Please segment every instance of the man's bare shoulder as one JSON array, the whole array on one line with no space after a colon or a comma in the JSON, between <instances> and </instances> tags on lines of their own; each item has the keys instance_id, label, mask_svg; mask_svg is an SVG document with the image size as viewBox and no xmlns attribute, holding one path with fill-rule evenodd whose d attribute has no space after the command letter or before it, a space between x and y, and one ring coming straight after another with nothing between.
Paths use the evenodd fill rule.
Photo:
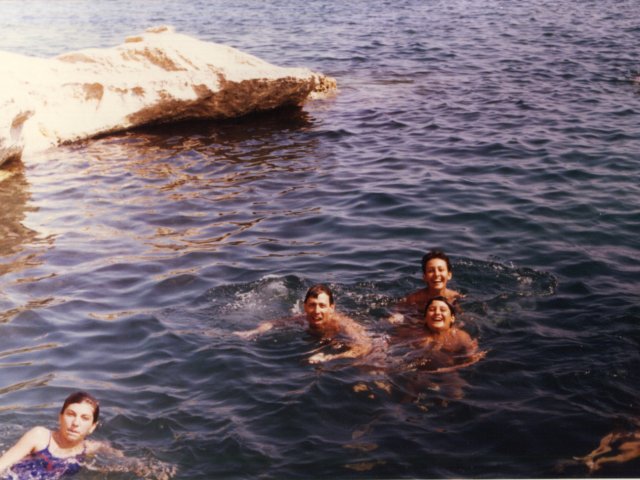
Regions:
<instances>
[{"instance_id":1,"label":"man's bare shoulder","mask_svg":"<svg viewBox=\"0 0 640 480\"><path fill-rule=\"evenodd\" d=\"M350 322L356 323L354 319L348 315L345 314L340 312L334 312L333 317L338 321L344 323L352 323Z\"/></svg>"},{"instance_id":2,"label":"man's bare shoulder","mask_svg":"<svg viewBox=\"0 0 640 480\"><path fill-rule=\"evenodd\" d=\"M462 342L471 342L472 340L471 336L465 331L459 328L453 327L451 331L453 337L458 340Z\"/></svg>"},{"instance_id":3,"label":"man's bare shoulder","mask_svg":"<svg viewBox=\"0 0 640 480\"><path fill-rule=\"evenodd\" d=\"M426 288L422 288L411 293L401 299L399 303L405 305L418 305L426 303L428 296L428 292Z\"/></svg>"},{"instance_id":4,"label":"man's bare shoulder","mask_svg":"<svg viewBox=\"0 0 640 480\"><path fill-rule=\"evenodd\" d=\"M461 349L466 351L471 352L476 350L478 346L477 341L470 336L466 331L454 327L451 332L451 337L458 350Z\"/></svg>"},{"instance_id":5,"label":"man's bare shoulder","mask_svg":"<svg viewBox=\"0 0 640 480\"><path fill-rule=\"evenodd\" d=\"M307 323L305 316L302 314L296 314L294 315L276 320L273 321L276 326L284 326L293 324L296 325L306 325Z\"/></svg>"},{"instance_id":6,"label":"man's bare shoulder","mask_svg":"<svg viewBox=\"0 0 640 480\"><path fill-rule=\"evenodd\" d=\"M339 313L334 314L334 318L342 330L356 330L359 332L364 332L365 328L359 323L351 317L347 315Z\"/></svg>"},{"instance_id":7,"label":"man's bare shoulder","mask_svg":"<svg viewBox=\"0 0 640 480\"><path fill-rule=\"evenodd\" d=\"M458 300L464 297L464 295L459 292L455 290L447 289L445 293L445 297L449 302L454 303Z\"/></svg>"}]
</instances>

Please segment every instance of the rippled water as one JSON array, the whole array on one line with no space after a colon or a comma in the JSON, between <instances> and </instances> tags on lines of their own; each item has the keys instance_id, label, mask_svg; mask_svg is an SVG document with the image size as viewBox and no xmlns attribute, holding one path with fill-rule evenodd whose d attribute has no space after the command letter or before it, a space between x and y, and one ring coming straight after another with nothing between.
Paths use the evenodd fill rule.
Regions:
<instances>
[{"instance_id":1,"label":"rippled water","mask_svg":"<svg viewBox=\"0 0 640 480\"><path fill-rule=\"evenodd\" d=\"M55 426L55 410L68 391L87 388L101 398L105 419L95 436L109 441L150 465L163 461L178 467L176 478L311 478L520 477L586 476L586 468L574 465L558 470L559 462L591 451L611 429L630 429L638 419L640 286L639 83L640 10L634 1L508 1L274 2L97 2L77 1L0 2L1 49L46 56L81 48L113 45L153 24L174 24L179 31L237 47L280 65L306 66L338 78L339 95L292 110L220 124L187 124L106 137L5 166L14 175L0 183L0 447L11 445L26 428L38 424ZM246 342L231 333L296 311L308 285L321 281L333 285L339 306L380 336L393 299L420 286L419 258L433 247L444 248L454 260L453 286L465 293L463 325L489 354L453 380L402 372L391 376L346 364L313 367L305 361L319 346L300 329L283 329ZM600 471L601 476L638 477L637 460ZM84 472L82 478L135 478L130 474ZM464 385L462 399L448 394L450 381ZM390 393L380 387L382 379L394 386Z\"/></svg>"}]
</instances>

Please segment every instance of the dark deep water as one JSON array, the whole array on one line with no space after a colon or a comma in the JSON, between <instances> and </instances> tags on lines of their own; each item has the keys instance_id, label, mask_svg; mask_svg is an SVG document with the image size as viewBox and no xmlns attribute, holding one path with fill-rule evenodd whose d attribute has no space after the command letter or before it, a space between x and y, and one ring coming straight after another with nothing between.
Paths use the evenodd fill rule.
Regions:
<instances>
[{"instance_id":1,"label":"dark deep water","mask_svg":"<svg viewBox=\"0 0 640 480\"><path fill-rule=\"evenodd\" d=\"M584 477L588 470L576 465L558 469L559 462L590 452L607 432L640 424L640 303L640 83L640 7L635 1L407 1L385 2L273 1L111 2L26 0L0 2L0 49L45 57L80 48L113 46L148 26L171 23L180 32L240 48L276 64L308 67L336 77L341 91L335 98L307 104L304 108L220 124L187 124L99 139L6 166L15 174L0 184L0 444L2 451L33 425L55 426L57 407L69 391L87 388L101 399L105 420L94 437L108 440L149 465L163 462L177 466L176 479L274 478ZM299 329L283 329L246 342L231 333L295 311L308 285L322 281L334 286L339 307L381 336L387 311L393 299L420 286L419 258L434 246L445 249L455 262L452 286L466 293L464 326L488 352L486 359L458 373L464 397L452 397L434 379L409 371L387 378L395 387L390 394L375 385L385 375L342 363L312 366L305 361L319 346ZM638 477L640 460L599 470L597 476ZM83 472L79 478L136 478L135 474ZM407 400L410 389L420 394Z\"/></svg>"}]
</instances>

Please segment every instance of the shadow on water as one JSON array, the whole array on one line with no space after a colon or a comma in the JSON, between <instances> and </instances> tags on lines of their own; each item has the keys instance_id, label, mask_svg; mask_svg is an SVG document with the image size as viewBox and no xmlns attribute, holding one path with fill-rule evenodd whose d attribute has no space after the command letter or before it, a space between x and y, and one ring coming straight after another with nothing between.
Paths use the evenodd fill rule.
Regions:
<instances>
[{"instance_id":1,"label":"shadow on water","mask_svg":"<svg viewBox=\"0 0 640 480\"><path fill-rule=\"evenodd\" d=\"M319 168L315 160L320 156L318 139L304 133L313 126L313 119L302 109L290 108L219 122L190 122L168 125L161 125L96 139L69 147L60 153L73 157L78 164L88 159L88 165L81 165L83 177L82 194L92 216L104 217L103 228L114 235L118 232L136 242L144 244L143 248L151 253L168 255L211 252L256 241L252 231L274 217L295 215L308 209L281 210L265 199L299 194L298 190L308 188L299 180ZM273 241L268 237L263 237L258 243Z\"/></svg>"},{"instance_id":2,"label":"shadow on water","mask_svg":"<svg viewBox=\"0 0 640 480\"><path fill-rule=\"evenodd\" d=\"M26 177L24 164L19 160L13 160L2 165L0 183L0 277L5 285L10 282L22 281L31 282L35 277L24 280L18 280L22 274L42 264L44 252L51 248L53 241L51 236L43 235L25 225L27 217L30 213L37 211L37 206L33 205L29 183ZM0 283L0 323L6 323L22 312L44 307L52 302L49 296L40 297L9 295Z\"/></svg>"},{"instance_id":3,"label":"shadow on water","mask_svg":"<svg viewBox=\"0 0 640 480\"><path fill-rule=\"evenodd\" d=\"M282 144L281 140L285 140L287 135L308 131L313 127L314 121L309 113L298 107L289 107L265 112L256 113L237 118L213 121L185 121L168 124L160 124L137 128L126 132L98 137L82 143L91 152L94 146L100 147L115 144L130 148L134 158L145 157L151 162L193 152L205 153L211 156L242 160L245 154L250 160L253 155L259 161L261 152L287 149L287 141Z\"/></svg>"},{"instance_id":4,"label":"shadow on water","mask_svg":"<svg viewBox=\"0 0 640 480\"><path fill-rule=\"evenodd\" d=\"M184 121L168 124L157 124L132 130L133 133L150 134L169 138L176 136L209 138L211 143L228 144L239 143L248 139L259 139L280 132L308 130L313 126L314 122L310 114L301 107L290 106L264 112L257 112L240 117L211 121Z\"/></svg>"},{"instance_id":5,"label":"shadow on water","mask_svg":"<svg viewBox=\"0 0 640 480\"><path fill-rule=\"evenodd\" d=\"M27 265L27 259L20 257L25 245L35 240L38 234L24 225L24 221L28 212L33 208L28 205L31 195L28 182L25 175L25 168L21 160L12 160L2 166L0 181L0 238L0 259L12 259L8 262L2 261L0 265L0 275L15 271Z\"/></svg>"},{"instance_id":6,"label":"shadow on water","mask_svg":"<svg viewBox=\"0 0 640 480\"><path fill-rule=\"evenodd\" d=\"M187 199L191 196L210 194L212 189L221 189L219 197L210 200L224 199L226 189L263 178L284 168L291 169L301 168L294 163L312 154L317 147L317 141L299 134L311 128L313 121L307 112L298 108L288 108L223 121L209 122L183 122L172 124L151 126L87 141L73 149L78 154L91 156L108 175L108 169L125 169L148 188L154 188L177 200Z\"/></svg>"}]
</instances>

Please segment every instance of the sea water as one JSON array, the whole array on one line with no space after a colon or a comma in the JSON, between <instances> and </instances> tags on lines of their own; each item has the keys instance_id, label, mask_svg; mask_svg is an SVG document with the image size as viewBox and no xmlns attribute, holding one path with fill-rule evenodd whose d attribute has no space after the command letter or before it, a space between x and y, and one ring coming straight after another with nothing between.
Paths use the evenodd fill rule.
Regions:
<instances>
[{"instance_id":1,"label":"sea water","mask_svg":"<svg viewBox=\"0 0 640 480\"><path fill-rule=\"evenodd\" d=\"M592 450L609 430L635 428L639 412L640 148L640 10L636 1L445 1L415 0L367 2L293 1L4 1L0 3L0 49L46 57L81 48L113 46L150 26L168 24L199 39L231 45L279 65L308 67L338 79L338 95L294 109L222 123L191 123L126 133L73 145L5 166L12 176L0 185L0 446L5 449L33 424L54 428L60 403L71 390L88 389L102 401L103 421L93 437L110 442L147 466L172 465L178 478L377 478L586 476L587 468L563 462ZM453 260L452 287L464 293L462 325L488 353L482 361L457 373L461 392L450 394L441 379L407 371L391 374L343 362L313 366L306 359L321 346L301 328L280 328L248 342L232 334L300 311L300 300L311 283L326 282L334 289L338 306L381 338L389 332L385 319L397 298L421 286L420 257L431 248L443 248ZM638 460L598 471L603 476L638 476ZM136 478L135 474L98 471L82 472L83 478Z\"/></svg>"}]
</instances>

